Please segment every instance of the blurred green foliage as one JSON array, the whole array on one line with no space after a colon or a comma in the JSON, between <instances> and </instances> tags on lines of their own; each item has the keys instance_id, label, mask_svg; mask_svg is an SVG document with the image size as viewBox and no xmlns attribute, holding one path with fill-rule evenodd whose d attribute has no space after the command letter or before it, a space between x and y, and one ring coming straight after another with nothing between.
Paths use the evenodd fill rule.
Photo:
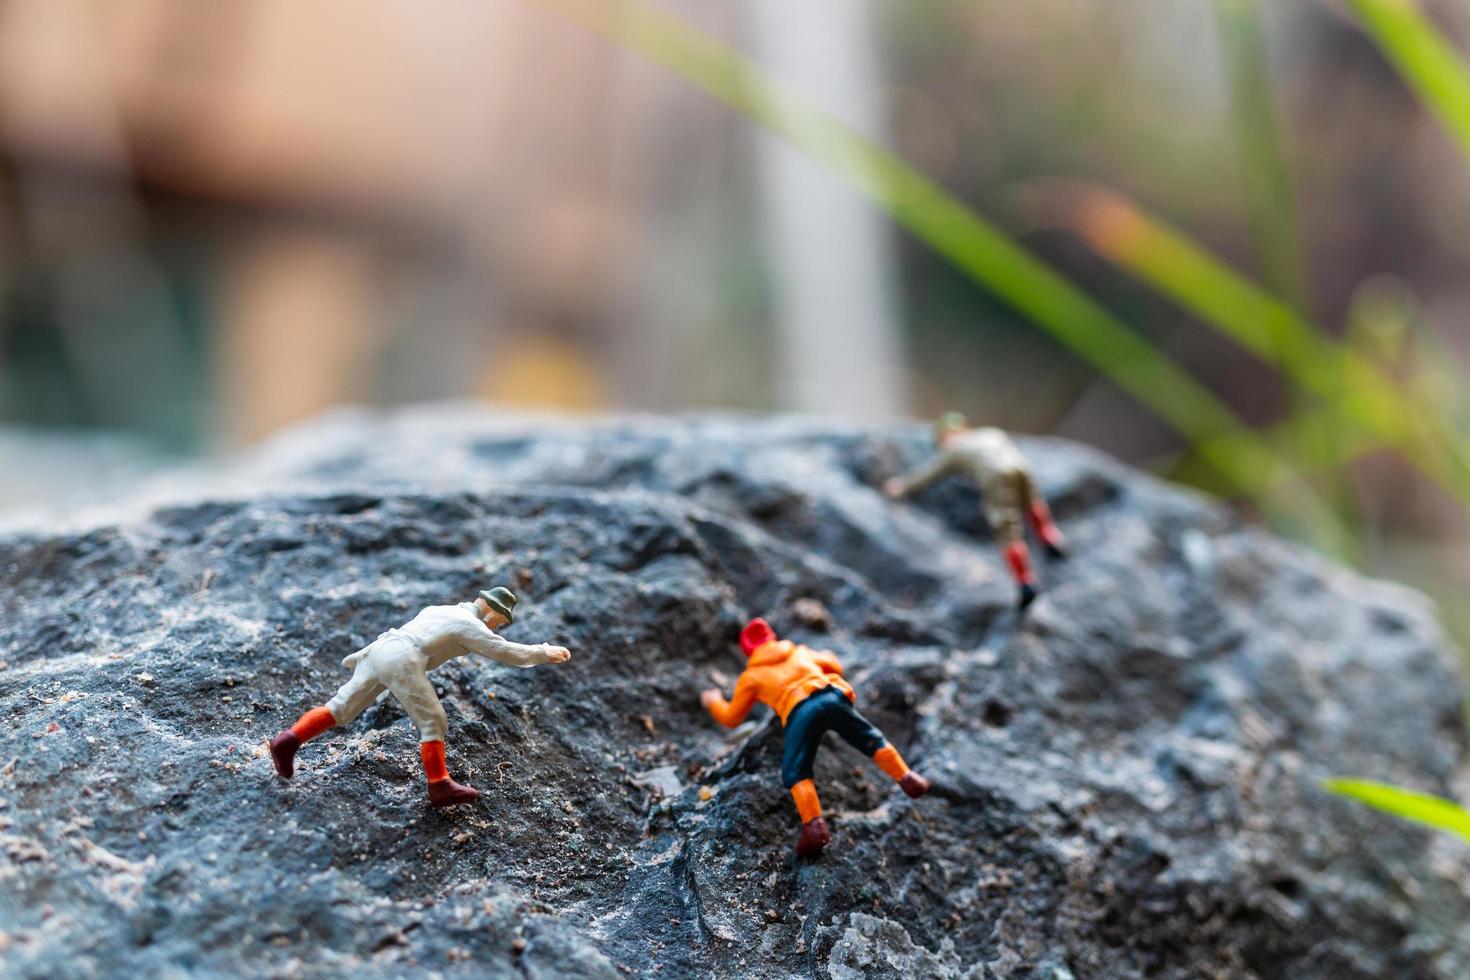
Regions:
<instances>
[{"instance_id":1,"label":"blurred green foliage","mask_svg":"<svg viewBox=\"0 0 1470 980\"><path fill-rule=\"evenodd\" d=\"M1280 482L1291 483L1287 516L1306 514L1306 528L1318 545L1351 558L1356 530L1341 523L1351 498L1337 476L1353 456L1382 446L1391 447L1470 510L1470 445L1458 432L1451 383L1424 384L1423 362L1404 381L1391 370L1410 322L1390 306L1362 304L1340 341L1311 321L1289 168L1278 144L1256 0L1215 0L1247 207L1266 287L1256 285L1185 235L1109 190L1084 188L1071 196L1073 228L1095 249L1268 363L1293 393L1290 415L1266 434L1246 429L1227 406L1142 335L1132 330L1089 295L917 169L792 95L733 50L641 0L610 5L591 0L533 0L669 68L750 119L794 144L859 190L898 223L1113 381L1189 440L1192 454L1214 468L1232 491L1256 498L1268 514L1278 510ZM1408 83L1470 156L1470 70L1412 0L1348 0L1367 31ZM1339 779L1326 788L1392 814L1470 837L1470 814L1449 801L1363 780ZM1326 478L1336 506L1325 504L1303 467Z\"/></svg>"},{"instance_id":2,"label":"blurred green foliage","mask_svg":"<svg viewBox=\"0 0 1470 980\"><path fill-rule=\"evenodd\" d=\"M764 75L745 57L650 4L635 2L610 5L590 0L533 0L664 65L756 123L786 139L850 183L898 223L1136 398L1192 443L1235 491L1247 493L1293 468L1286 458L1247 430L1228 407L1157 348L1040 259L915 168L832 117L812 107ZM1319 520L1331 518L1318 507Z\"/></svg>"},{"instance_id":3,"label":"blurred green foliage","mask_svg":"<svg viewBox=\"0 0 1470 980\"><path fill-rule=\"evenodd\" d=\"M1416 0L1349 0L1349 4L1378 46L1429 109L1434 113L1465 154L1470 158L1470 68L1444 36L1423 13Z\"/></svg>"}]
</instances>

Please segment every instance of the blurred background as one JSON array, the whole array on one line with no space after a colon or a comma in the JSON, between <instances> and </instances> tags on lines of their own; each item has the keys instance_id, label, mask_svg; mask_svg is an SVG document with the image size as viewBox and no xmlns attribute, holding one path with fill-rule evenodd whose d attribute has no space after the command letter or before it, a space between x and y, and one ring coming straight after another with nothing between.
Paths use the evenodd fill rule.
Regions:
<instances>
[{"instance_id":1,"label":"blurred background","mask_svg":"<svg viewBox=\"0 0 1470 980\"><path fill-rule=\"evenodd\" d=\"M1470 39L1470 6L1458 2L1185 0L754 0L738 4L501 0L440 6L363 0L202 4L185 0L0 0L0 511L98 495L179 460L231 452L332 407L479 398L508 411L796 410L871 421L961 409L976 421L1085 441L1140 466L1228 497L1246 513L1360 568L1454 599L1469 583L1470 492L1460 391L1470 347L1470 106L1437 105L1393 43L1429 30L1449 57L1424 63L1453 77ZM773 121L773 96L809 113ZM1445 608L1464 641L1470 617L1450 601Z\"/></svg>"}]
</instances>

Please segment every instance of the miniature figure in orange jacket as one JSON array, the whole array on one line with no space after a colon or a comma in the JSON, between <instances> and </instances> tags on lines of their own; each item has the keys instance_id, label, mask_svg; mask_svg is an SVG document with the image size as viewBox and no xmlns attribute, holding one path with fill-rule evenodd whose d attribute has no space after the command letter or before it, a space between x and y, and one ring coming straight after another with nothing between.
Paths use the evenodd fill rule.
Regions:
<instances>
[{"instance_id":1,"label":"miniature figure in orange jacket","mask_svg":"<svg viewBox=\"0 0 1470 980\"><path fill-rule=\"evenodd\" d=\"M843 676L843 668L835 654L780 640L764 619L751 619L740 635L740 645L749 660L736 685L732 699L728 703L718 689L708 689L701 693L701 703L716 721L730 728L741 724L758 701L767 704L778 714L786 731L781 776L795 803L803 825L796 848L799 857L815 857L829 843L830 835L814 784L814 761L823 734L831 729L871 759L911 797L921 797L929 788L929 781L910 769L885 736L853 707L855 693Z\"/></svg>"}]
</instances>

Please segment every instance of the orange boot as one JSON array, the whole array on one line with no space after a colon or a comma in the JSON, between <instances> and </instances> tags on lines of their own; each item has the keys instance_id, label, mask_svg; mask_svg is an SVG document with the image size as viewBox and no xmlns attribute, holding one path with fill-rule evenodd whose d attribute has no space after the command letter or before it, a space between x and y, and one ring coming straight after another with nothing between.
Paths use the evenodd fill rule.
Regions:
<instances>
[{"instance_id":1,"label":"orange boot","mask_svg":"<svg viewBox=\"0 0 1470 980\"><path fill-rule=\"evenodd\" d=\"M449 777L445 762L445 746L442 740L421 742L421 758L428 783L428 795L431 806L441 808L473 801L480 795L477 790L456 782Z\"/></svg>"},{"instance_id":2,"label":"orange boot","mask_svg":"<svg viewBox=\"0 0 1470 980\"><path fill-rule=\"evenodd\" d=\"M796 848L798 858L813 858L820 854L830 841L830 833L823 817L820 802L812 779L804 779L792 786L791 792L803 824Z\"/></svg>"},{"instance_id":3,"label":"orange boot","mask_svg":"<svg viewBox=\"0 0 1470 980\"><path fill-rule=\"evenodd\" d=\"M278 774L284 779L290 779L294 773L294 756L303 743L333 727L337 723L327 707L317 707L303 714L292 727L277 734L268 744Z\"/></svg>"}]
</instances>

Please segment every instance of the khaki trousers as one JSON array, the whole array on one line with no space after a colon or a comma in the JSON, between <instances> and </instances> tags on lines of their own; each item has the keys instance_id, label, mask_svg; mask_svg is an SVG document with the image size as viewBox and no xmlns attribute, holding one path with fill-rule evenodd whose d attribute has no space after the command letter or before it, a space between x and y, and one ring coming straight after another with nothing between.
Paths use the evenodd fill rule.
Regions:
<instances>
[{"instance_id":1,"label":"khaki trousers","mask_svg":"<svg viewBox=\"0 0 1470 980\"><path fill-rule=\"evenodd\" d=\"M1024 539L1025 519L1037 494L1031 476L1021 468L992 471L981 484L982 506L985 517L995 536L997 543L1004 547Z\"/></svg>"}]
</instances>

